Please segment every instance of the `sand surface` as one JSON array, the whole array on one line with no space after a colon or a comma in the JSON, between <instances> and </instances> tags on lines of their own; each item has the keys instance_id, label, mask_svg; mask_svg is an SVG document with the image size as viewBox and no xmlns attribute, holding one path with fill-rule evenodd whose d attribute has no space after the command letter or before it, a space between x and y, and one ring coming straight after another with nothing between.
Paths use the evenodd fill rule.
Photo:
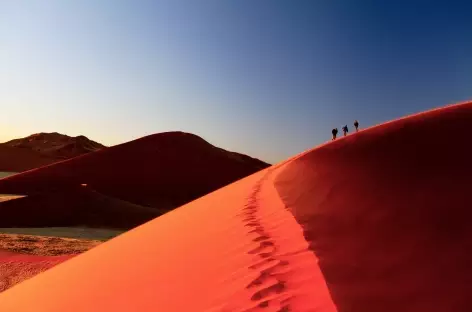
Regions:
<instances>
[{"instance_id":1,"label":"sand surface","mask_svg":"<svg viewBox=\"0 0 472 312\"><path fill-rule=\"evenodd\" d=\"M9 234L0 233L0 292L4 291L9 288L40 273L45 271L62 262L69 259L73 256L84 252L99 245L102 241L92 240L86 240L41 236L31 235Z\"/></svg>"},{"instance_id":2,"label":"sand surface","mask_svg":"<svg viewBox=\"0 0 472 312\"><path fill-rule=\"evenodd\" d=\"M467 131L472 121L472 102L412 116L369 129L326 144L250 176L170 212L67 261L0 294L0 310L46 312L72 311L183 311L254 312L261 311L377 312L381 311L434 312L469 312L472 307L470 297L472 230L470 226L472 199L470 158L472 154Z\"/></svg>"},{"instance_id":3,"label":"sand surface","mask_svg":"<svg viewBox=\"0 0 472 312\"><path fill-rule=\"evenodd\" d=\"M6 290L47 270L66 260L71 258L71 256L43 257L38 256L24 255L8 252L0 250L0 293ZM32 304L27 309L23 309L23 311L34 311L36 305ZM7 309L2 311L8 311Z\"/></svg>"}]
</instances>

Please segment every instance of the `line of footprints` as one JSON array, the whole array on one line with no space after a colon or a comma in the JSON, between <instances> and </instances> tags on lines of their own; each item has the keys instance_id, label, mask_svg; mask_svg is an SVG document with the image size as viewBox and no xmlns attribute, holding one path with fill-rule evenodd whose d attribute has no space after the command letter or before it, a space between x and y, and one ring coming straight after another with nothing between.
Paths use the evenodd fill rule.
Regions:
<instances>
[{"instance_id":1,"label":"line of footprints","mask_svg":"<svg viewBox=\"0 0 472 312\"><path fill-rule=\"evenodd\" d=\"M290 296L284 296L283 293L285 289L285 282L282 278L282 274L288 272L288 262L283 260L277 259L277 248L270 236L266 232L262 224L257 216L257 199L263 183L270 171L255 186L242 213L244 223L249 229L248 233L251 235L257 235L252 241L258 246L248 252L248 254L257 255L262 259L255 264L250 266L249 269L259 271L259 276L246 286L247 289L254 289L255 293L252 295L251 300L258 302L257 307L244 311L247 312L257 311L261 309L277 312L288 312ZM275 306L279 309L274 310Z\"/></svg>"}]
</instances>

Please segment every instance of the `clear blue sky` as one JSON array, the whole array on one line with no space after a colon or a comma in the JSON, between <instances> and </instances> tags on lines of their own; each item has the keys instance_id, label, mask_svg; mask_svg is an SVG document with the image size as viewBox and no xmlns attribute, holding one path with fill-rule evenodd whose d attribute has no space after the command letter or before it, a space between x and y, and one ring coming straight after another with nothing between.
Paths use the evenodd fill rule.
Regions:
<instances>
[{"instance_id":1,"label":"clear blue sky","mask_svg":"<svg viewBox=\"0 0 472 312\"><path fill-rule=\"evenodd\" d=\"M411 113L472 98L472 8L470 4L457 5L450 0L438 5L431 1L310 1L240 0L162 1L78 0L38 1L2 0L0 4L0 141L39 132L58 132L74 135L82 134L108 145L125 142L152 133L175 130L192 132L221 147L249 154L271 162L279 161L330 139L330 130L358 119L362 126L369 126Z\"/></svg>"}]
</instances>

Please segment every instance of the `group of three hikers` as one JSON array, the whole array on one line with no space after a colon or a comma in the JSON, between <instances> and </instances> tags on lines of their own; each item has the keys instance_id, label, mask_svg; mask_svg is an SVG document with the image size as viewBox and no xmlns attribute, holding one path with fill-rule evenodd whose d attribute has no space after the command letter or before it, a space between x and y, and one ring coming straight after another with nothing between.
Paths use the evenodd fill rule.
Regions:
<instances>
[{"instance_id":1,"label":"group of three hikers","mask_svg":"<svg viewBox=\"0 0 472 312\"><path fill-rule=\"evenodd\" d=\"M332 140L335 140L339 129L335 128L332 131ZM349 130L347 125L346 125L342 127L342 128L344 135L345 136L346 136ZM354 121L354 126L356 130L356 133L358 130L359 124L357 120Z\"/></svg>"}]
</instances>

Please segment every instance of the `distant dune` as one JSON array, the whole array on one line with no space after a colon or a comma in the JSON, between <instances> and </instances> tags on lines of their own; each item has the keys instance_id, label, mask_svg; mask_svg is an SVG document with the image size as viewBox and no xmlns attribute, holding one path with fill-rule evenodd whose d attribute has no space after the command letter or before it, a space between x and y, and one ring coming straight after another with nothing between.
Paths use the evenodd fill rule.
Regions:
<instances>
[{"instance_id":1,"label":"distant dune","mask_svg":"<svg viewBox=\"0 0 472 312\"><path fill-rule=\"evenodd\" d=\"M93 141L84 136L71 137L66 135L60 134L56 133L39 133L23 138L13 140L0 144L0 171L6 171L19 172L47 165L58 161L75 157L81 155L96 151L105 147L101 144Z\"/></svg>"},{"instance_id":2,"label":"distant dune","mask_svg":"<svg viewBox=\"0 0 472 312\"><path fill-rule=\"evenodd\" d=\"M468 129L472 123L472 102L410 116L364 130L325 144L248 177L172 211L16 286L0 295L0 311L16 312L32 310L36 312L129 311L223 311L418 312L471 312L470 282L472 278L472 185L471 147ZM165 139L166 150L174 151L166 159L158 158L163 163L175 161L189 170L194 167L183 161L182 151L174 143L182 138ZM25 187L38 180L25 176L16 185ZM164 178L181 178L168 173L162 169ZM141 142L158 142L159 138L146 138ZM193 139L193 144L207 146ZM145 144L151 151L155 144ZM106 154L110 149L94 154Z\"/></svg>"},{"instance_id":3,"label":"distant dune","mask_svg":"<svg viewBox=\"0 0 472 312\"><path fill-rule=\"evenodd\" d=\"M167 132L148 136L130 142L107 148L71 159L9 177L0 180L0 193L32 195L53 190L59 192L74 188L81 184L85 184L100 193L140 205L170 210L269 166L269 164L242 154L227 151L212 145L196 135L180 132Z\"/></svg>"}]
</instances>

